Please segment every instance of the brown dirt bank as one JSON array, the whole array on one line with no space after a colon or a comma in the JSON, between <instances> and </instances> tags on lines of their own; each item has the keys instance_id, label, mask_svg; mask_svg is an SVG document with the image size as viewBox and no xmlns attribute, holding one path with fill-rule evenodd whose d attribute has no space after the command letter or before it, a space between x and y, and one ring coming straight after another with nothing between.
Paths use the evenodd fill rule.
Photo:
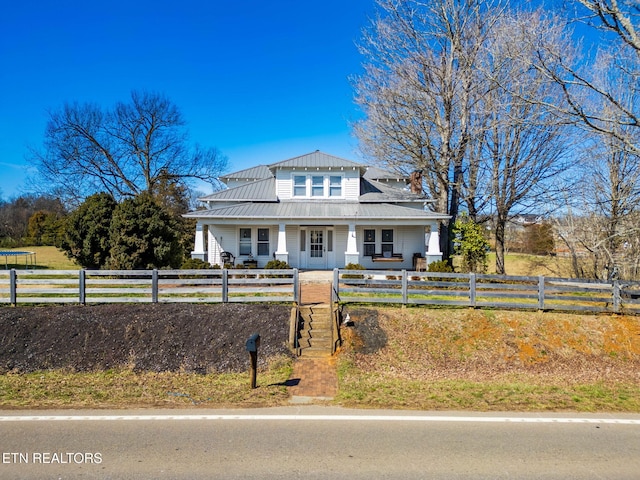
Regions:
<instances>
[{"instance_id":1,"label":"brown dirt bank","mask_svg":"<svg viewBox=\"0 0 640 480\"><path fill-rule=\"evenodd\" d=\"M259 363L264 365L268 357L291 354L286 345L288 336L290 307L285 305L245 304L108 304L87 306L0 307L0 373L11 371L19 373L50 369L68 369L74 371L86 371L122 368L151 372L174 371L205 373L210 372L239 372L248 369L248 355L245 348L245 340L253 333L260 333Z\"/></svg>"}]
</instances>

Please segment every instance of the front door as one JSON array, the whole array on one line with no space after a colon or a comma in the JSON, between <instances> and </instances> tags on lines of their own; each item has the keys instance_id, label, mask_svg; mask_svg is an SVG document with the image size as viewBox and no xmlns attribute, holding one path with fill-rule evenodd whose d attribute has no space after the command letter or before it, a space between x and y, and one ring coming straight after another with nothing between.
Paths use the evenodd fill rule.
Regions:
<instances>
[{"instance_id":1,"label":"front door","mask_svg":"<svg viewBox=\"0 0 640 480\"><path fill-rule=\"evenodd\" d=\"M322 228L311 228L308 230L309 244L309 249L308 268L326 269L326 229Z\"/></svg>"}]
</instances>

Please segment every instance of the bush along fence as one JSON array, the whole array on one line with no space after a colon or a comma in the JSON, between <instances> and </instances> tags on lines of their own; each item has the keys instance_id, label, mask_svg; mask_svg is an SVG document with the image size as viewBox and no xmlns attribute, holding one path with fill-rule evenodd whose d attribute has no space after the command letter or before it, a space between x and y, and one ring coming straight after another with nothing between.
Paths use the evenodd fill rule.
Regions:
<instances>
[{"instance_id":1,"label":"bush along fence","mask_svg":"<svg viewBox=\"0 0 640 480\"><path fill-rule=\"evenodd\" d=\"M605 282L582 279L572 279L537 276L513 276L402 271L383 271L334 269L333 300L342 303L384 303L409 305L460 306L482 308L531 309L545 311L565 311L600 312L640 314L640 282L627 282L617 281Z\"/></svg>"},{"instance_id":2,"label":"bush along fence","mask_svg":"<svg viewBox=\"0 0 640 480\"><path fill-rule=\"evenodd\" d=\"M15 305L19 303L76 303L83 304L94 303L179 302L202 303L254 302L299 302L299 282L297 269L241 269L147 270L78 270L74 271L60 270L17 270L0 271L0 302Z\"/></svg>"}]
</instances>

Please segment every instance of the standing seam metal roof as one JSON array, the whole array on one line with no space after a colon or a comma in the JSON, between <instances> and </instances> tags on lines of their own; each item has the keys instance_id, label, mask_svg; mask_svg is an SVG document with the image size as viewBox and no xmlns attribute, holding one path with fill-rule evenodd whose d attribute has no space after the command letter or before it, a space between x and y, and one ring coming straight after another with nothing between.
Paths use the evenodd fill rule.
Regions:
<instances>
[{"instance_id":1,"label":"standing seam metal roof","mask_svg":"<svg viewBox=\"0 0 640 480\"><path fill-rule=\"evenodd\" d=\"M389 219L397 220L401 219L408 220L432 220L448 218L447 216L430 211L384 203L372 204L362 204L355 202L304 202L289 201L274 203L244 203L193 212L184 215L188 217L207 218L238 218L303 219L307 221L311 220L344 219L356 218L360 220L370 219L374 220Z\"/></svg>"}]
</instances>

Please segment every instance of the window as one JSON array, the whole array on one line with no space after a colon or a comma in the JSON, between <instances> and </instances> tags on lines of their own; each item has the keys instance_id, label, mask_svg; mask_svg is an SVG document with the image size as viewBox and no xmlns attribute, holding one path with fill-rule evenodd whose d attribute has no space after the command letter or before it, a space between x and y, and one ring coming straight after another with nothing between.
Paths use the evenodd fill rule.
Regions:
<instances>
[{"instance_id":1,"label":"window","mask_svg":"<svg viewBox=\"0 0 640 480\"><path fill-rule=\"evenodd\" d=\"M333 175L329 177L329 197L338 197L342 196L342 176L333 176Z\"/></svg>"},{"instance_id":2,"label":"window","mask_svg":"<svg viewBox=\"0 0 640 480\"><path fill-rule=\"evenodd\" d=\"M240 228L239 254L240 255L251 255L251 228Z\"/></svg>"},{"instance_id":3,"label":"window","mask_svg":"<svg viewBox=\"0 0 640 480\"><path fill-rule=\"evenodd\" d=\"M300 250L301 252L305 252L306 250L306 230L300 230Z\"/></svg>"},{"instance_id":4,"label":"window","mask_svg":"<svg viewBox=\"0 0 640 480\"><path fill-rule=\"evenodd\" d=\"M295 175L294 178L294 188L293 195L296 196L306 196L306 176L302 175Z\"/></svg>"},{"instance_id":5,"label":"window","mask_svg":"<svg viewBox=\"0 0 640 480\"><path fill-rule=\"evenodd\" d=\"M311 177L311 196L316 197L320 197L324 196L324 176L315 176L315 175Z\"/></svg>"},{"instance_id":6,"label":"window","mask_svg":"<svg viewBox=\"0 0 640 480\"><path fill-rule=\"evenodd\" d=\"M327 251L329 252L333 252L333 230L327 230Z\"/></svg>"},{"instance_id":7,"label":"window","mask_svg":"<svg viewBox=\"0 0 640 480\"><path fill-rule=\"evenodd\" d=\"M268 256L270 251L269 246L269 229L265 228L258 228L257 233L258 234L257 253L260 256Z\"/></svg>"},{"instance_id":8,"label":"window","mask_svg":"<svg viewBox=\"0 0 640 480\"><path fill-rule=\"evenodd\" d=\"M339 198L343 197L343 175L314 174L308 175L292 175L292 197L305 197L326 198L328 197Z\"/></svg>"},{"instance_id":9,"label":"window","mask_svg":"<svg viewBox=\"0 0 640 480\"><path fill-rule=\"evenodd\" d=\"M373 256L375 253L375 230L371 229L364 229L364 256Z\"/></svg>"},{"instance_id":10,"label":"window","mask_svg":"<svg viewBox=\"0 0 640 480\"><path fill-rule=\"evenodd\" d=\"M381 233L382 233L382 238L381 249L383 256L387 256L391 257L393 253L393 230L389 229L383 229Z\"/></svg>"}]
</instances>

